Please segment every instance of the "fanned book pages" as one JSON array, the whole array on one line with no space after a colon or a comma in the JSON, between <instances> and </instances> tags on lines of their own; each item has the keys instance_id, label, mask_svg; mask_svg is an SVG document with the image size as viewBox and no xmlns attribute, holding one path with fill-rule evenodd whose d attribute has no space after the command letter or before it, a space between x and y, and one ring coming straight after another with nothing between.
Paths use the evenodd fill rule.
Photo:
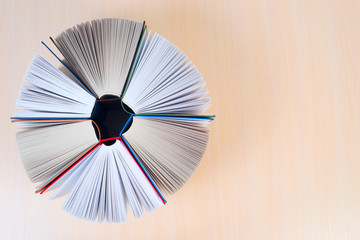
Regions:
<instances>
[{"instance_id":1,"label":"fanned book pages","mask_svg":"<svg viewBox=\"0 0 360 240\"><path fill-rule=\"evenodd\" d=\"M130 210L135 218L143 216L145 212L151 212L166 203L165 197L178 191L191 177L199 166L207 147L209 136L209 124L215 117L211 115L203 115L211 103L201 74L182 52L173 44L159 35L148 32L145 23L124 19L112 19L108 18L79 24L66 30L50 40L62 56L57 56L51 48L43 42L44 45L65 68L64 73L37 54L29 65L16 105L18 109L12 119L17 128L16 138L24 167L31 181L39 183L35 192L42 194L53 191L51 199L66 197L63 210L74 216L85 220L114 223L126 221Z\"/></svg>"},{"instance_id":2,"label":"fanned book pages","mask_svg":"<svg viewBox=\"0 0 360 240\"><path fill-rule=\"evenodd\" d=\"M188 119L179 117L175 118L154 117L149 117L135 116L131 127L123 136L145 168L160 189L165 193L174 193L188 181L200 163L202 156L206 149L209 133L207 127L210 120L199 118L192 118Z\"/></svg>"},{"instance_id":3,"label":"fanned book pages","mask_svg":"<svg viewBox=\"0 0 360 240\"><path fill-rule=\"evenodd\" d=\"M139 58L131 79L128 84L123 100L135 113L142 114L150 114L154 113L167 114L200 114L207 110L210 99L204 96L208 93L208 89L200 90L205 86L200 73L188 60L185 54L179 51L177 47L162 37L157 34L154 35L148 34L142 44Z\"/></svg>"},{"instance_id":4,"label":"fanned book pages","mask_svg":"<svg viewBox=\"0 0 360 240\"><path fill-rule=\"evenodd\" d=\"M124 19L105 19L101 20L95 20L80 24L63 32L54 39L54 43L65 58L65 62L71 71L78 76L91 91L98 97L109 94L120 96L129 71L138 42L143 29L143 23L133 21Z\"/></svg>"},{"instance_id":5,"label":"fanned book pages","mask_svg":"<svg viewBox=\"0 0 360 240\"><path fill-rule=\"evenodd\" d=\"M24 84L17 101L16 107L25 111L20 111L15 113L15 118L88 118L90 117L96 101L95 97L94 97L56 68L39 55L36 55L31 62L25 75L24 80L27 84Z\"/></svg>"},{"instance_id":6,"label":"fanned book pages","mask_svg":"<svg viewBox=\"0 0 360 240\"><path fill-rule=\"evenodd\" d=\"M19 128L16 137L19 149L25 169L27 172L30 179L34 182L46 180L48 178L60 169L71 162L89 148L98 142L98 141L90 120L85 121L64 121L42 122L21 122L17 123Z\"/></svg>"}]
</instances>

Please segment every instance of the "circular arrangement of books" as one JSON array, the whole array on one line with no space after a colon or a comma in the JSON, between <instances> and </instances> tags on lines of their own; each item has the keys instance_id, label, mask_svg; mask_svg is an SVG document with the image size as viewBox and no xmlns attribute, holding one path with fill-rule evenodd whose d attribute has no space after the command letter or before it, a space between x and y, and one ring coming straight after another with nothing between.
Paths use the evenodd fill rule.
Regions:
<instances>
[{"instance_id":1,"label":"circular arrangement of books","mask_svg":"<svg viewBox=\"0 0 360 240\"><path fill-rule=\"evenodd\" d=\"M35 56L29 66L16 105L19 110L11 120L16 123L17 129L16 137L21 157L30 181L42 183L37 187L36 193L43 193L54 190L52 199L67 195L63 209L74 216L92 221L125 222L129 207L135 217L141 217L145 211L150 212L166 203L164 196L174 193L188 181L198 166L206 149L209 135L208 124L213 120L213 116L202 115L209 105L209 99L200 73L177 47L159 35L148 32L145 23L122 19L102 19L80 24L66 30L51 41L63 56L63 61L44 43L45 47L58 59L64 68L62 72L40 56Z\"/></svg>"}]
</instances>

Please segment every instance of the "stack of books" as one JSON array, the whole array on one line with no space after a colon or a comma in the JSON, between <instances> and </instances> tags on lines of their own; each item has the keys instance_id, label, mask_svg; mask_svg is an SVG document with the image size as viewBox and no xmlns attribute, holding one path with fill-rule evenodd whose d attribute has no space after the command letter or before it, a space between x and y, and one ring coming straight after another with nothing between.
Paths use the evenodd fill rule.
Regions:
<instances>
[{"instance_id":1,"label":"stack of books","mask_svg":"<svg viewBox=\"0 0 360 240\"><path fill-rule=\"evenodd\" d=\"M56 198L67 195L63 209L74 216L92 221L122 222L126 221L129 207L135 217L141 217L145 211L150 212L167 203L164 197L177 191L189 180L199 165L207 146L209 135L208 125L215 117L211 115L202 115L209 106L210 100L201 74L182 52L174 45L159 35L148 32L145 22L138 22L125 19L101 19L80 24L66 30L56 37L50 39L63 56L63 61L44 43L43 43L70 73L70 78L39 55L34 57L29 66L16 105L19 110L12 119L18 128L16 137L24 167L31 181L41 183L37 188L36 193L44 193L56 189L51 197Z\"/></svg>"}]
</instances>

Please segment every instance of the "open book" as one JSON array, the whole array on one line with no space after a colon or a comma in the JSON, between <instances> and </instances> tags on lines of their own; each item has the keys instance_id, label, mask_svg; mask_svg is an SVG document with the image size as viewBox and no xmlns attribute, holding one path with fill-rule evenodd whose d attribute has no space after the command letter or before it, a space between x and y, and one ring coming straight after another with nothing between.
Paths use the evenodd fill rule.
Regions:
<instances>
[{"instance_id":1,"label":"open book","mask_svg":"<svg viewBox=\"0 0 360 240\"><path fill-rule=\"evenodd\" d=\"M44 43L70 74L70 78L39 55L35 56L29 66L17 102L18 110L12 120L17 126L17 141L24 167L31 181L39 183L36 192L41 194L54 190L52 199L68 195L62 209L77 217L92 221L126 222L129 207L135 217L141 217L145 211L150 212L166 203L165 196L176 192L190 179L199 165L205 152L209 137L208 126L215 116L203 115L210 103L201 74L182 52L174 45L159 35L148 32L145 23L122 19L101 19L80 24L66 30L54 38L49 38L64 57L63 61Z\"/></svg>"}]
</instances>

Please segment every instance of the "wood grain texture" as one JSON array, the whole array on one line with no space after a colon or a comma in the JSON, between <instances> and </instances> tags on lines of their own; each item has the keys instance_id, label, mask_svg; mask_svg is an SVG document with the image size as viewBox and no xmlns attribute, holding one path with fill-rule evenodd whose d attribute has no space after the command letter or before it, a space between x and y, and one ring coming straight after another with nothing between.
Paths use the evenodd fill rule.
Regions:
<instances>
[{"instance_id":1,"label":"wood grain texture","mask_svg":"<svg viewBox=\"0 0 360 240\"><path fill-rule=\"evenodd\" d=\"M359 63L360 49L360 2L339 0L317 1L266 1L236 0L196 1L190 0L168 1L111 0L99 1L38 1L0 0L0 142L0 239L360 239L360 67ZM203 162L188 184L176 194L168 198L168 205L140 219L129 219L127 223L115 225L91 223L76 219L61 210L63 200L49 201L49 195L41 196L34 194L34 185L28 180L20 159L15 141L14 127L8 118L14 114L16 100L25 71L33 55L39 53L59 65L40 43L68 27L78 23L102 17L116 17L147 21L148 28L164 36L186 53L204 76L213 102L209 112L218 116L211 126L211 139Z\"/></svg>"}]
</instances>

